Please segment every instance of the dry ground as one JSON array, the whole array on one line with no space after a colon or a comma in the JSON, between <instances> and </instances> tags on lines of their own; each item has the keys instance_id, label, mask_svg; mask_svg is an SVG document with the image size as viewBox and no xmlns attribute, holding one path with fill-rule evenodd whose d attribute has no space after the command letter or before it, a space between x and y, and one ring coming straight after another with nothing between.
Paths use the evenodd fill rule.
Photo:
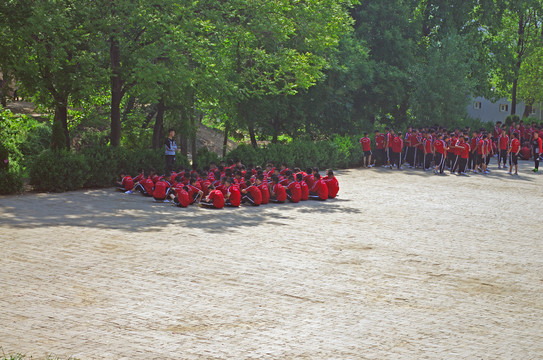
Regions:
<instances>
[{"instance_id":1,"label":"dry ground","mask_svg":"<svg viewBox=\"0 0 543 360\"><path fill-rule=\"evenodd\" d=\"M0 198L0 344L6 353L19 352L39 357L49 353L83 359L331 359L543 359L543 309L542 176L528 173L529 164L524 163L521 177L511 177L495 169L490 176L441 177L410 170L351 170L340 173L341 197L333 201L211 211L199 208L179 209L136 195L127 195L110 190L92 190L58 194L32 194Z\"/></svg>"}]
</instances>

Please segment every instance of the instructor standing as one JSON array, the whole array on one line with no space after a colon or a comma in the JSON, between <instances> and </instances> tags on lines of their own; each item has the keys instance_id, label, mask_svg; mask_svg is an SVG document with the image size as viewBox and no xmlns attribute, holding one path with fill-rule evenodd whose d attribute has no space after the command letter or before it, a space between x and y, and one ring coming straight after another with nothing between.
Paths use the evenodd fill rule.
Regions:
<instances>
[{"instance_id":1,"label":"instructor standing","mask_svg":"<svg viewBox=\"0 0 543 360\"><path fill-rule=\"evenodd\" d=\"M175 135L175 130L173 129L169 129L169 135L167 139L165 141L165 151L166 167L166 171L168 175L173 169L174 164L175 160L175 154L177 150L177 146L174 139Z\"/></svg>"}]
</instances>

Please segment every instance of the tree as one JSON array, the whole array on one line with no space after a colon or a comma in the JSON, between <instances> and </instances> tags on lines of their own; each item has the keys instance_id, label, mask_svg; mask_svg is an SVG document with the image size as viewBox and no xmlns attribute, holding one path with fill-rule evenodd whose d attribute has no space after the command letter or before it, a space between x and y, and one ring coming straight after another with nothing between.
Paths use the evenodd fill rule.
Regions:
<instances>
[{"instance_id":1,"label":"tree","mask_svg":"<svg viewBox=\"0 0 543 360\"><path fill-rule=\"evenodd\" d=\"M0 8L2 33L9 38L9 56L1 56L2 68L12 70L14 75L23 85L25 89L34 93L36 101L46 107L54 110L54 146L70 148L67 110L70 103L76 103L87 96L92 92L92 85L96 76L94 65L96 61L93 52L95 38L86 20L89 16L88 9L88 1L35 1L22 0L3 3ZM64 134L58 134L61 128Z\"/></svg>"}]
</instances>

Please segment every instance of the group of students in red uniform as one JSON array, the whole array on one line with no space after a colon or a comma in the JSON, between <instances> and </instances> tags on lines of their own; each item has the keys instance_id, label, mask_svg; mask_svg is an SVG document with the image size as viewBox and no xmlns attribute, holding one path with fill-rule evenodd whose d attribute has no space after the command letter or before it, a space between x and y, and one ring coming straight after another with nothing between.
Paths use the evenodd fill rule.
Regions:
<instances>
[{"instance_id":1,"label":"group of students in red uniform","mask_svg":"<svg viewBox=\"0 0 543 360\"><path fill-rule=\"evenodd\" d=\"M206 170L198 171L194 166L192 170L180 169L176 172L159 176L153 169L147 175L142 168L139 174L133 178L124 172L120 174L121 180L117 185L118 189L128 194L139 192L144 195L153 197L156 202L167 202L180 207L186 207L193 204L208 208L238 207L242 204L257 206L271 203L283 203L287 202L296 203L307 200L325 200L336 197L339 191L339 184L332 170L328 170L323 178L317 168L308 168L305 172L297 168L290 170L286 164L282 164L279 168L274 167L273 163L268 163L265 169L258 167L246 167L239 161L235 162L231 161L230 167L222 164L217 167L213 162Z\"/></svg>"},{"instance_id":2,"label":"group of students in red uniform","mask_svg":"<svg viewBox=\"0 0 543 360\"><path fill-rule=\"evenodd\" d=\"M510 127L502 126L501 122L497 122L492 134L483 129L471 132L469 127L465 129L456 129L450 132L440 126L418 129L409 127L404 137L401 132L395 133L393 129L385 128L385 134L376 129L374 139L376 151L372 152L372 142L367 133L359 140L364 153L362 163L363 167L372 167L378 165L385 167L402 169L402 165L407 163L410 168L420 168L426 171L433 170L435 174L444 174L445 167L453 173L464 175L469 172L485 174L489 173L488 166L492 157L497 154L498 160L498 168L507 169L507 160L509 160L509 174L515 167L515 174L518 174L518 160L533 157L535 166L532 171L537 172L543 151L542 146L543 128L534 123L529 129L521 131L522 127L513 123ZM524 141L525 147L521 146Z\"/></svg>"}]
</instances>

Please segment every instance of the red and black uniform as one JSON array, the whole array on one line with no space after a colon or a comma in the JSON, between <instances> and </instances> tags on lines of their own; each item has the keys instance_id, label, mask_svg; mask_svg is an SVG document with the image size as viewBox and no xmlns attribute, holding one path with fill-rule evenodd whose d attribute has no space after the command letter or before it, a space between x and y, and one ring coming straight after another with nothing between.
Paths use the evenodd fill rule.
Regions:
<instances>
[{"instance_id":1,"label":"red and black uniform","mask_svg":"<svg viewBox=\"0 0 543 360\"><path fill-rule=\"evenodd\" d=\"M155 200L165 200L167 197L170 191L171 184L166 180L162 179L155 184L155 187L153 192L153 196Z\"/></svg>"},{"instance_id":2,"label":"red and black uniform","mask_svg":"<svg viewBox=\"0 0 543 360\"><path fill-rule=\"evenodd\" d=\"M119 190L125 191L129 191L133 189L134 187L134 182L131 176L127 175L121 180L121 185L119 186Z\"/></svg>"},{"instance_id":3,"label":"red and black uniform","mask_svg":"<svg viewBox=\"0 0 543 360\"><path fill-rule=\"evenodd\" d=\"M376 150L375 156L377 165L383 165L385 162L385 156L386 138L384 134L380 133L375 136Z\"/></svg>"},{"instance_id":4,"label":"red and black uniform","mask_svg":"<svg viewBox=\"0 0 543 360\"><path fill-rule=\"evenodd\" d=\"M395 136L392 140L391 145L392 152L391 157L391 164L392 166L397 165L398 169L401 167L401 154L403 147L403 141L399 136Z\"/></svg>"},{"instance_id":5,"label":"red and black uniform","mask_svg":"<svg viewBox=\"0 0 543 360\"><path fill-rule=\"evenodd\" d=\"M301 192L301 187L299 183L295 181L294 181L287 185L286 191L288 200L294 203L297 203L301 201L302 191Z\"/></svg>"},{"instance_id":6,"label":"red and black uniform","mask_svg":"<svg viewBox=\"0 0 543 360\"><path fill-rule=\"evenodd\" d=\"M511 142L511 149L510 156L511 154L510 161L510 165L518 165L518 154L520 151L520 146L521 146L520 142L517 138L513 138L513 139Z\"/></svg>"},{"instance_id":7,"label":"red and black uniform","mask_svg":"<svg viewBox=\"0 0 543 360\"><path fill-rule=\"evenodd\" d=\"M241 203L241 194L239 189L237 185L232 185L227 189L227 194L229 194L229 197L226 202L226 205L232 207L239 207Z\"/></svg>"},{"instance_id":8,"label":"red and black uniform","mask_svg":"<svg viewBox=\"0 0 543 360\"><path fill-rule=\"evenodd\" d=\"M538 137L536 140L535 137L532 141L532 149L534 160L534 166L535 164L534 170L538 172L540 157L540 155L543 154L543 146L542 148L543 141L541 137Z\"/></svg>"},{"instance_id":9,"label":"red and black uniform","mask_svg":"<svg viewBox=\"0 0 543 360\"><path fill-rule=\"evenodd\" d=\"M444 169L445 165L446 152L445 148L446 146L444 141L440 139L437 139L434 144L435 156L434 155L435 163L435 164L438 168L440 173L443 174Z\"/></svg>"},{"instance_id":10,"label":"red and black uniform","mask_svg":"<svg viewBox=\"0 0 543 360\"><path fill-rule=\"evenodd\" d=\"M224 208L225 202L225 201L223 193L219 190L212 190L209 195L210 205L215 208L220 209Z\"/></svg>"},{"instance_id":11,"label":"red and black uniform","mask_svg":"<svg viewBox=\"0 0 543 360\"><path fill-rule=\"evenodd\" d=\"M424 170L425 170L429 169L434 158L433 151L433 142L431 137L429 138L425 138L423 141L423 145L424 157L423 162Z\"/></svg>"},{"instance_id":12,"label":"red and black uniform","mask_svg":"<svg viewBox=\"0 0 543 360\"><path fill-rule=\"evenodd\" d=\"M275 202L280 203L284 203L287 199L287 193L284 187L280 184L275 184L272 189L273 189L274 196L272 198L274 203Z\"/></svg>"},{"instance_id":13,"label":"red and black uniform","mask_svg":"<svg viewBox=\"0 0 543 360\"><path fill-rule=\"evenodd\" d=\"M370 164L369 165L370 156L372 155L371 148L371 139L368 137L366 136L360 139L360 141L361 147L362 145L365 160L365 164L369 166Z\"/></svg>"},{"instance_id":14,"label":"red and black uniform","mask_svg":"<svg viewBox=\"0 0 543 360\"><path fill-rule=\"evenodd\" d=\"M328 188L326 184L322 178L317 181L314 184L310 191L310 199L319 200L327 200L328 198Z\"/></svg>"},{"instance_id":15,"label":"red and black uniform","mask_svg":"<svg viewBox=\"0 0 543 360\"><path fill-rule=\"evenodd\" d=\"M174 203L179 207L184 207L184 208L188 206L192 203L188 192L187 192L182 184L178 184L175 188L175 194Z\"/></svg>"},{"instance_id":16,"label":"red and black uniform","mask_svg":"<svg viewBox=\"0 0 543 360\"><path fill-rule=\"evenodd\" d=\"M504 136L500 135L498 138L498 166L503 160L503 164L505 168L507 156L507 152L509 145L509 136L505 134Z\"/></svg>"},{"instance_id":17,"label":"red and black uniform","mask_svg":"<svg viewBox=\"0 0 543 360\"><path fill-rule=\"evenodd\" d=\"M259 188L255 185L251 185L245 189L246 193L242 195L241 202L244 203L248 203L254 206L258 206L263 203L262 202L262 193Z\"/></svg>"},{"instance_id":18,"label":"red and black uniform","mask_svg":"<svg viewBox=\"0 0 543 360\"><path fill-rule=\"evenodd\" d=\"M303 201L308 200L309 196L309 188L306 182L302 180L302 181L299 182L301 190L301 200Z\"/></svg>"},{"instance_id":19,"label":"red and black uniform","mask_svg":"<svg viewBox=\"0 0 543 360\"><path fill-rule=\"evenodd\" d=\"M324 180L328 188L328 197L330 198L334 198L336 197L338 192L339 192L339 184L335 176L331 177L331 178L327 176L322 180Z\"/></svg>"},{"instance_id":20,"label":"red and black uniform","mask_svg":"<svg viewBox=\"0 0 543 360\"><path fill-rule=\"evenodd\" d=\"M261 192L262 200L261 204L268 204L270 199L270 194L269 189L267 183L263 182L263 183L258 186L258 187Z\"/></svg>"}]
</instances>

